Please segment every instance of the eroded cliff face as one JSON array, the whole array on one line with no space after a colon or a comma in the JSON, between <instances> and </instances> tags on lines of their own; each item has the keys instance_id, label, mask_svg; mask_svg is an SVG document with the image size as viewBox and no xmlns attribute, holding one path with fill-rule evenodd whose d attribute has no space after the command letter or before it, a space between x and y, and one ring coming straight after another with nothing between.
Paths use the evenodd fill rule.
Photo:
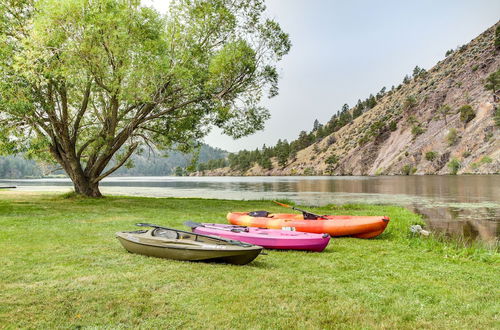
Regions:
<instances>
[{"instance_id":1,"label":"eroded cliff face","mask_svg":"<svg viewBox=\"0 0 500 330\"><path fill-rule=\"evenodd\" d=\"M209 175L365 175L474 173L479 174L500 173L500 128L495 125L494 116L495 110L500 104L494 101L492 92L485 89L485 78L500 68L500 52L494 45L496 25L440 62L427 72L389 92L379 99L377 105L328 137L298 152L295 159L289 161L285 167L281 167L273 159L273 169L265 170L256 165L244 173L225 168L203 173ZM461 115L460 108L469 105L474 113L463 110ZM332 155L336 155L337 161L331 162ZM446 105L450 106L448 111L443 110Z\"/></svg>"}]
</instances>

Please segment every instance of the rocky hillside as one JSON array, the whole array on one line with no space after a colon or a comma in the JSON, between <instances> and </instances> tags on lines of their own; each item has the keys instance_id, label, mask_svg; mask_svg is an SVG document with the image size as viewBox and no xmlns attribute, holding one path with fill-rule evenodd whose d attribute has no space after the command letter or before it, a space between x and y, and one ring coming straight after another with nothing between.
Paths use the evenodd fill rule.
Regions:
<instances>
[{"instance_id":1,"label":"rocky hillside","mask_svg":"<svg viewBox=\"0 0 500 330\"><path fill-rule=\"evenodd\" d=\"M422 70L416 72L397 88L393 88L378 99L376 105L333 133L299 151L284 165L279 166L276 158L272 158L272 165L265 169L255 163L251 168L243 172L227 167L205 172L204 175L363 175L500 173L500 129L494 118L500 112L498 100L494 100L492 91L485 89L486 77L500 69L500 51L494 40L499 35L498 23L466 45L460 47L428 71Z\"/></svg>"}]
</instances>

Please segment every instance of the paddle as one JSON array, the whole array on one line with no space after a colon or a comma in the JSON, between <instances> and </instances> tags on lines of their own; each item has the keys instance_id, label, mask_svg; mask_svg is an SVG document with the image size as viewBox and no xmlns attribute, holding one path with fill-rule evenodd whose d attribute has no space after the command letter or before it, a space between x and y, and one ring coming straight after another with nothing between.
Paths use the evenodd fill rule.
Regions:
<instances>
[{"instance_id":1,"label":"paddle","mask_svg":"<svg viewBox=\"0 0 500 330\"><path fill-rule=\"evenodd\" d=\"M326 216L318 215L292 206L275 201L272 201L275 203L281 206L293 209L294 210L302 212L305 220L316 220L319 218L326 220L329 220Z\"/></svg>"},{"instance_id":2,"label":"paddle","mask_svg":"<svg viewBox=\"0 0 500 330\"><path fill-rule=\"evenodd\" d=\"M136 226L147 227L157 228L175 231L193 235L197 236L204 237L211 239L215 238L221 241L224 241L230 244L244 247L253 246L253 244L246 243L235 240L226 239L221 237L215 237L207 235L199 234L181 230L156 225L147 223L136 223Z\"/></svg>"},{"instance_id":3,"label":"paddle","mask_svg":"<svg viewBox=\"0 0 500 330\"><path fill-rule=\"evenodd\" d=\"M248 232L249 230L247 227L239 229L240 228L230 228L232 229L220 227L215 226L205 225L204 224L192 221L187 221L183 224L191 228L202 227L220 230L235 232Z\"/></svg>"}]
</instances>

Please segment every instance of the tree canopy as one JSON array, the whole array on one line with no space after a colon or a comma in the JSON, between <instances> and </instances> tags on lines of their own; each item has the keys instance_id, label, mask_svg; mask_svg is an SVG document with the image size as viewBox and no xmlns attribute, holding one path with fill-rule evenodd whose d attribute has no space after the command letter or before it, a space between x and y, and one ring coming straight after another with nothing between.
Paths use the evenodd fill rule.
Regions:
<instances>
[{"instance_id":1,"label":"tree canopy","mask_svg":"<svg viewBox=\"0 0 500 330\"><path fill-rule=\"evenodd\" d=\"M220 127L228 136L241 137L261 129L270 112L259 105L262 96L277 96L278 73L275 65L291 48L288 35L282 31L278 23L264 16L265 6L262 0L178 0L172 1L165 17L152 8L142 6L139 0L5 0L0 5L0 151L4 154L24 153L34 158L57 161L72 180L77 193L92 196L100 196L97 183L127 162L132 154L148 146L169 148L175 145L184 150L191 148L215 126Z\"/></svg>"}]
</instances>

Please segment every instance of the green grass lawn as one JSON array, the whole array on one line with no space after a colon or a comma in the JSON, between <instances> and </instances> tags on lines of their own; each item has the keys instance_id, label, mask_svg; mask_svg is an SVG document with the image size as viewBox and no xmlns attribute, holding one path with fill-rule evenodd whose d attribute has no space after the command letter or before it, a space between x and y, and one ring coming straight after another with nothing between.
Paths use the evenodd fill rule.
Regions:
<instances>
[{"instance_id":1,"label":"green grass lawn","mask_svg":"<svg viewBox=\"0 0 500 330\"><path fill-rule=\"evenodd\" d=\"M466 248L432 238L411 237L408 225L422 222L418 216L401 207L357 205L337 206L331 205L311 210L326 214L389 215L391 221L385 233L375 239L333 238L325 252L315 253L271 250L246 266L173 261L128 254L114 237L115 231L134 230L136 222L148 222L180 228L184 220L224 222L227 211L263 210L284 211L269 201L242 201L160 198L108 197L99 200L68 198L59 195L19 193L0 191L0 328L106 327L177 328L289 328L293 329L316 328L460 328L479 329L500 327L500 273L498 251L479 247Z\"/></svg>"}]
</instances>

